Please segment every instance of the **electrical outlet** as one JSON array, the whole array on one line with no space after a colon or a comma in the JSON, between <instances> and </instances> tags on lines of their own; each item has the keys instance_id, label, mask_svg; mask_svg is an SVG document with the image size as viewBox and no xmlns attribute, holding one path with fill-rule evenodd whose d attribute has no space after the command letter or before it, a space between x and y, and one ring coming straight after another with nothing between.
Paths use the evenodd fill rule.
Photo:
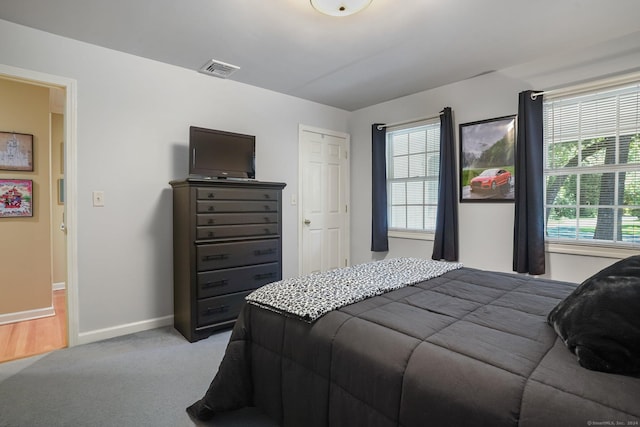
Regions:
<instances>
[{"instance_id":1,"label":"electrical outlet","mask_svg":"<svg viewBox=\"0 0 640 427\"><path fill-rule=\"evenodd\" d=\"M105 206L104 201L104 191L93 191L92 196L93 194L93 206L96 207L103 207Z\"/></svg>"}]
</instances>

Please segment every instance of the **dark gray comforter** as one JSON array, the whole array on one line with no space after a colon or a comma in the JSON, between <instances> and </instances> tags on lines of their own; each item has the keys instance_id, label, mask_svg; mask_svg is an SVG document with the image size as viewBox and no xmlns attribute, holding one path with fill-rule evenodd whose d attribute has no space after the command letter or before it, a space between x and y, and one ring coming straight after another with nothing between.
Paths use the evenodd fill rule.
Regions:
<instances>
[{"instance_id":1,"label":"dark gray comforter","mask_svg":"<svg viewBox=\"0 0 640 427\"><path fill-rule=\"evenodd\" d=\"M640 379L583 369L546 321L546 316L560 300L569 295L576 285L521 276L463 268L413 286L403 288L332 311L311 324L247 304L237 322L220 368L205 396L188 409L193 416L203 418L218 412L255 404L284 426L524 426L638 425L640 418Z\"/></svg>"}]
</instances>

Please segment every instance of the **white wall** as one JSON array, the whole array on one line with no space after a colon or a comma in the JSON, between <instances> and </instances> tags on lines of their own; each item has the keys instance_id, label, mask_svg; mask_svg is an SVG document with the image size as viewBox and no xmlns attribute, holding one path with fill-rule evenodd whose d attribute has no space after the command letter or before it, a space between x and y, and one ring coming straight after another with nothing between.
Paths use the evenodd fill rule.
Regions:
<instances>
[{"instance_id":1,"label":"white wall","mask_svg":"<svg viewBox=\"0 0 640 427\"><path fill-rule=\"evenodd\" d=\"M420 117L435 116L446 106L452 107L456 137L458 132L458 124L517 113L517 94L522 89L521 83L494 73L374 106L355 112L350 122L350 129L352 136L352 166L354 170L370 170L371 153L370 128L371 123L393 123ZM464 203L459 205L460 258L464 265L502 271L511 271L511 257L504 254L511 252L513 235L513 203L474 204ZM370 221L353 221L352 256L354 262L363 262L370 259L369 245L370 241ZM421 254L430 258L432 250L432 242L390 238L390 257ZM357 200L352 200L352 212L355 217L361 218L365 215L370 218L370 191L353 192ZM353 187L370 189L371 174L359 173L354 176Z\"/></svg>"},{"instance_id":2,"label":"white wall","mask_svg":"<svg viewBox=\"0 0 640 427\"><path fill-rule=\"evenodd\" d=\"M454 132L456 139L456 156L458 152L459 124L509 115L517 114L518 93L527 89L544 90L605 76L632 71L640 65L640 51L636 48L630 50L629 45L636 46L637 42L627 36L604 45L593 46L586 52L572 52L560 57L542 59L526 65L491 73L457 83L404 97L354 112L348 124L351 137L351 154L352 180L352 212L351 257L354 264L387 257L410 256L432 257L432 241L389 238L389 253L370 253L371 217L371 124L402 122L416 118L436 116L444 107L451 106L454 116ZM508 272L512 272L514 205L510 203L459 203L459 232L460 260L465 266ZM616 258L568 254L550 253L547 257L547 272L544 277L575 282L580 282L602 268L615 262Z\"/></svg>"},{"instance_id":3,"label":"white wall","mask_svg":"<svg viewBox=\"0 0 640 427\"><path fill-rule=\"evenodd\" d=\"M567 56L554 59L556 73L535 64L495 73L395 100L352 113L238 83L205 76L195 72L60 37L0 20L0 60L3 64L76 80L78 96L78 257L79 331L90 339L106 328L114 336L126 326L172 315L171 191L168 181L186 177L188 126L195 125L253 134L257 137L257 179L287 182L284 192L284 276L297 274L297 208L286 202L297 192L298 124L351 133L352 221L352 263L364 262L380 256L431 255L431 242L390 239L391 252L382 255L370 253L370 125L374 122L393 122L437 114L445 106L453 107L456 133L460 123L517 113L517 92L530 88L542 89L616 72L640 64L640 53L628 48L631 40L597 48L602 60L584 52L568 65ZM513 204L461 204L460 209L461 261L470 266L511 272ZM579 281L614 259L555 254L549 256L548 275L556 279ZM106 207L92 208L91 191L105 190ZM629 53L616 55L616 49Z\"/></svg>"},{"instance_id":4,"label":"white wall","mask_svg":"<svg viewBox=\"0 0 640 427\"><path fill-rule=\"evenodd\" d=\"M283 213L283 275L297 275L297 207L288 204L291 194L297 194L298 124L347 132L348 112L227 80L216 79L196 72L60 37L0 20L0 62L7 65L77 80L78 98L78 225L78 281L79 331L89 342L94 331L111 330L110 335L117 335L120 327L172 315L172 202L169 181L186 177L188 170L188 127L194 125L256 135L256 171L258 180L285 182ZM105 208L92 207L92 190L104 190Z\"/></svg>"}]
</instances>

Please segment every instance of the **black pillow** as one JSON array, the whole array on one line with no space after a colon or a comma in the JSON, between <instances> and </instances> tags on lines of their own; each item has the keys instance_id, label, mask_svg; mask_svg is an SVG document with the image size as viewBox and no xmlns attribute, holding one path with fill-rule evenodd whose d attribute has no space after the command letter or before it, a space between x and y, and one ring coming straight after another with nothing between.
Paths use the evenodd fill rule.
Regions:
<instances>
[{"instance_id":1,"label":"black pillow","mask_svg":"<svg viewBox=\"0 0 640 427\"><path fill-rule=\"evenodd\" d=\"M640 256L632 256L607 267L586 280L550 312L547 319L568 348L577 356L579 364L587 369L634 376L640 376Z\"/></svg>"}]
</instances>

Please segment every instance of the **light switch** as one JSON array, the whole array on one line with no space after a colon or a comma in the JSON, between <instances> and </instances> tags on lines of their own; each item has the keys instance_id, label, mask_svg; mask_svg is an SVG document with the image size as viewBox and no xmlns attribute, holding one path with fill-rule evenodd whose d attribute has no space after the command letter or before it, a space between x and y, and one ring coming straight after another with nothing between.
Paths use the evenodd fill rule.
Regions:
<instances>
[{"instance_id":1,"label":"light switch","mask_svg":"<svg viewBox=\"0 0 640 427\"><path fill-rule=\"evenodd\" d=\"M92 196L93 194L93 206L96 207L103 207L105 206L104 201L104 191L93 191Z\"/></svg>"}]
</instances>

